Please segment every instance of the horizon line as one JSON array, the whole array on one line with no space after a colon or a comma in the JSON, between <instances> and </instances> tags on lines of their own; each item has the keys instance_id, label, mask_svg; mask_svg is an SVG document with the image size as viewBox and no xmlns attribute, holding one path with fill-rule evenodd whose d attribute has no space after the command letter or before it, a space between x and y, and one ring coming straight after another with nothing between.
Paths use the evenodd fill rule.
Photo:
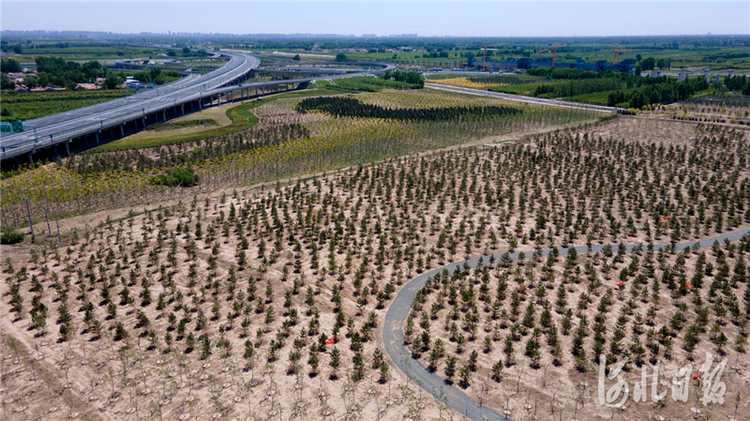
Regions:
<instances>
[{"instance_id":1,"label":"horizon line","mask_svg":"<svg viewBox=\"0 0 750 421\"><path fill-rule=\"evenodd\" d=\"M750 33L693 33L671 34L648 34L634 35L616 34L610 35L592 34L580 35L576 34L544 35L439 35L422 35L411 33L381 35L369 33L355 34L327 33L287 33L283 32L273 33L197 32L186 32L182 31L174 32L168 30L164 32L153 32L149 31L137 32L98 31L88 30L60 30L38 29L1 29L0 34L18 32L22 33L33 32L58 33L81 33L123 35L161 35L165 36L188 35L221 36L307 36L365 38L482 38L556 38L561 37L584 38L600 37L604 38L623 37L633 38L644 37L664 37L687 36L713 37L724 36L746 36L750 37Z\"/></svg>"}]
</instances>

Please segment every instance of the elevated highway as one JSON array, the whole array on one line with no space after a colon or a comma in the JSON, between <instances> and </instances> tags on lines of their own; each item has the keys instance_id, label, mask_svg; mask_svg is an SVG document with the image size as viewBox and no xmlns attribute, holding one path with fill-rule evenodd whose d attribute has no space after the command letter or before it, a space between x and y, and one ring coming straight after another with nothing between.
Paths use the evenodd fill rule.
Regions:
<instances>
[{"instance_id":1,"label":"elevated highway","mask_svg":"<svg viewBox=\"0 0 750 421\"><path fill-rule=\"evenodd\" d=\"M69 154L72 149L82 149L91 144L118 138L142 130L148 125L184 115L208 107L273 93L306 88L311 81L385 73L392 65L373 63L366 64L379 68L360 72L301 78L245 83L258 69L261 60L252 55L235 52L221 52L230 59L222 68L201 76L192 75L155 89L99 104L23 122L26 130L22 133L3 134L0 138L0 158L4 165L17 164L26 160L33 163L34 155L42 151L49 155ZM305 73L330 74L329 69L320 69L317 73L315 68L305 66Z\"/></svg>"},{"instance_id":2,"label":"elevated highway","mask_svg":"<svg viewBox=\"0 0 750 421\"><path fill-rule=\"evenodd\" d=\"M30 161L34 153L41 149L62 145L66 146L77 138L93 135L98 139L102 132L108 130L119 130L123 135L127 125L145 125L166 117L167 110L179 108L184 114L185 105L210 96L209 92L222 87L244 81L250 71L258 66L261 61L253 56L233 53L226 53L230 60L221 68L201 76L189 76L159 88L118 99L66 112L43 117L24 122L25 132L6 134L0 140L0 159L5 160L27 155Z\"/></svg>"}]
</instances>

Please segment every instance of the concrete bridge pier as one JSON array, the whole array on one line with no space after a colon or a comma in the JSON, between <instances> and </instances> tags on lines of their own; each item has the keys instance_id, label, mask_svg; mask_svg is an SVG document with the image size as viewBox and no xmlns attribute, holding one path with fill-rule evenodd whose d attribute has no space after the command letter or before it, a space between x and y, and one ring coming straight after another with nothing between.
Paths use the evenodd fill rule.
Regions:
<instances>
[{"instance_id":1,"label":"concrete bridge pier","mask_svg":"<svg viewBox=\"0 0 750 421\"><path fill-rule=\"evenodd\" d=\"M164 110L163 111L163 121L166 121L167 119L166 113L166 109Z\"/></svg>"},{"instance_id":2,"label":"concrete bridge pier","mask_svg":"<svg viewBox=\"0 0 750 421\"><path fill-rule=\"evenodd\" d=\"M100 133L96 132L95 133L96 144L99 145L100 143L99 134Z\"/></svg>"},{"instance_id":3,"label":"concrete bridge pier","mask_svg":"<svg viewBox=\"0 0 750 421\"><path fill-rule=\"evenodd\" d=\"M69 141L65 143L65 146L67 155L70 155L70 150L69 145L70 141Z\"/></svg>"},{"instance_id":4,"label":"concrete bridge pier","mask_svg":"<svg viewBox=\"0 0 750 421\"><path fill-rule=\"evenodd\" d=\"M120 128L121 137L125 137L124 132L124 124L122 124L121 123Z\"/></svg>"},{"instance_id":5,"label":"concrete bridge pier","mask_svg":"<svg viewBox=\"0 0 750 421\"><path fill-rule=\"evenodd\" d=\"M185 103L182 103L181 106L181 115L184 116L185 114Z\"/></svg>"}]
</instances>

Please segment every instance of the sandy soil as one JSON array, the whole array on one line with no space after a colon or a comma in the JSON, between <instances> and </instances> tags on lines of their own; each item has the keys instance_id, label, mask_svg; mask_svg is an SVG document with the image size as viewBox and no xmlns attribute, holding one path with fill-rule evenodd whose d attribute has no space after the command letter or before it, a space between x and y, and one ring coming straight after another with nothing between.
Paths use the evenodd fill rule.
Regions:
<instances>
[{"instance_id":1,"label":"sandy soil","mask_svg":"<svg viewBox=\"0 0 750 421\"><path fill-rule=\"evenodd\" d=\"M604 124L540 135L511 145L494 147L460 147L340 171L276 186L223 191L180 202L121 220L129 211L108 212L63 223L70 229L88 223L91 228L69 233L60 246L48 241L2 248L2 419L62 419L74 414L81 419L378 419L436 419L453 413L392 368L381 383L379 332L385 311L396 290L414 274L480 252L613 242L688 240L742 225L747 204L741 196L748 174L741 152L746 133L717 128L624 118ZM498 409L508 406L518 420L535 411L538 419L568 419L573 412L585 419L609 418L612 414L593 403L590 374L579 375L569 354L571 335L562 336L565 360L559 368L550 367L547 343L542 347L550 381L540 386L543 369L530 369L521 344L515 345L516 364L505 369L503 382L483 381L502 348L501 342L480 358L468 390ZM508 273L508 295L502 306L510 306L512 291L522 294L519 317L533 301L542 263L494 271L489 282L492 295L503 272ZM741 332L733 318L748 318L745 309L725 315L726 349L738 371L727 376L729 392L746 387L747 356L731 352ZM551 265L553 283L565 278L569 307L575 310L587 285L585 256L565 269L561 260ZM696 306L687 296L674 298L664 285L655 330L684 303L691 318ZM586 314L589 325L584 347L589 355L599 297L594 289L588 306L574 312L572 331ZM742 303L747 281L715 290L727 310L731 302ZM681 270L674 255L655 265L658 280L673 265L690 280L697 256L689 258ZM614 292L612 317L627 304L633 289ZM705 292L720 269L719 255L709 257L715 269L703 279ZM341 355L337 379L331 379L331 355L335 347ZM633 313L645 313L650 294L636 296ZM692 320L688 319L673 341L673 361L679 361L680 337ZM650 417L658 408L614 414L618 417ZM732 274L741 251L726 251L725 261ZM710 323L715 321L716 297L706 297ZM702 410L707 414L730 414L727 404ZM710 324L697 351L710 349ZM611 270L612 278L633 261L626 258ZM684 413L663 409L665 416L680 420ZM433 334L440 335L441 316L433 323ZM336 335L334 346L317 342ZM589 379L585 390L574 392L583 379ZM606 320L607 332L613 332L614 317ZM716 197L726 197L726 207L718 206ZM246 340L254 353L245 357ZM317 371L309 356L319 359ZM641 257L636 273L646 265ZM713 224L720 213L722 225Z\"/></svg>"}]
</instances>

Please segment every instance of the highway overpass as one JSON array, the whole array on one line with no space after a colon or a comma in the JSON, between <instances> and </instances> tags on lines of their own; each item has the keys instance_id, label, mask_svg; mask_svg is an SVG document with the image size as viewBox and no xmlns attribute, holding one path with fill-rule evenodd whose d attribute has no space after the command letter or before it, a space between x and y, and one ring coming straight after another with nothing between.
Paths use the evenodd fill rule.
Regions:
<instances>
[{"instance_id":1,"label":"highway overpass","mask_svg":"<svg viewBox=\"0 0 750 421\"><path fill-rule=\"evenodd\" d=\"M48 155L69 154L71 150L82 149L110 140L117 139L144 129L148 125L161 122L209 107L283 91L306 88L311 81L382 73L392 69L392 65L381 64L378 69L362 72L303 78L244 83L259 66L260 60L255 56L234 52L221 52L230 59L222 68L201 76L193 75L155 89L99 104L24 122L25 131L21 133L4 134L0 139L0 158L4 167L26 161L33 162L35 155L43 151ZM315 70L308 67L306 71Z\"/></svg>"}]
</instances>

